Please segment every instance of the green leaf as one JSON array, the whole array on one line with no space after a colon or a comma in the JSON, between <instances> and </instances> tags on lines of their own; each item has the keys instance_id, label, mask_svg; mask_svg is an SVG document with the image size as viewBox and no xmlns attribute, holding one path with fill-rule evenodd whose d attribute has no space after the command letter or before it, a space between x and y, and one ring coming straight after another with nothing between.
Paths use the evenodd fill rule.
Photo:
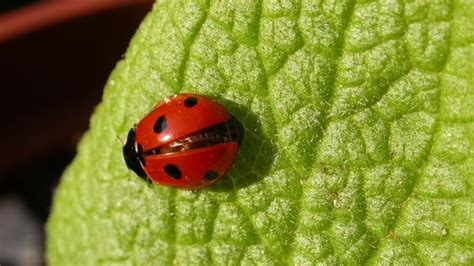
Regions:
<instances>
[{"instance_id":1,"label":"green leaf","mask_svg":"<svg viewBox=\"0 0 474 266\"><path fill-rule=\"evenodd\" d=\"M308 264L319 262L326 264L474 264L474 6L471 1L335 1L291 1L267 0L260 2L243 0L187 1L162 0L157 2L133 39L124 59L117 66L107 83L103 100L92 117L90 130L80 143L77 157L66 172L57 193L48 226L48 259L51 265L176 264ZM211 188L193 192L148 185L127 169L122 158L121 147L129 129L161 99L179 92L194 92L212 96L226 106L245 126L245 139L235 166L222 183Z\"/></svg>"}]
</instances>

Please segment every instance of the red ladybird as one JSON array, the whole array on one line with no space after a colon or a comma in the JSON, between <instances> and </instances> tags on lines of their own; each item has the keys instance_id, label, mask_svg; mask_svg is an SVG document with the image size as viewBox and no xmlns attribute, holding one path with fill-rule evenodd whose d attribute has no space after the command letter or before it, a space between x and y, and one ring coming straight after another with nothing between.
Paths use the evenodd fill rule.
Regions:
<instances>
[{"instance_id":1,"label":"red ladybird","mask_svg":"<svg viewBox=\"0 0 474 266\"><path fill-rule=\"evenodd\" d=\"M160 184L187 189L196 189L208 186L220 180L233 164L243 137L243 128L240 122L226 111L224 107L208 98L200 95L192 94L178 94L157 105L154 110L147 115L133 128L129 131L126 143L123 148L123 154L127 166L139 176Z\"/></svg>"}]
</instances>

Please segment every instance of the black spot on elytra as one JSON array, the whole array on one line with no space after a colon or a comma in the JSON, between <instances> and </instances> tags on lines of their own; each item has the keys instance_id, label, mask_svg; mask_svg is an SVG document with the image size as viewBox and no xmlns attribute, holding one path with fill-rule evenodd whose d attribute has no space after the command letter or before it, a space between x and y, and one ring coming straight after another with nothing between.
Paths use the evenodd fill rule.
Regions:
<instances>
[{"instance_id":1,"label":"black spot on elytra","mask_svg":"<svg viewBox=\"0 0 474 266\"><path fill-rule=\"evenodd\" d=\"M184 103L186 107L192 107L196 105L198 101L197 98L193 97L189 97L185 99Z\"/></svg>"},{"instance_id":2,"label":"black spot on elytra","mask_svg":"<svg viewBox=\"0 0 474 266\"><path fill-rule=\"evenodd\" d=\"M165 116L160 116L156 121L153 128L155 133L159 133L163 132L166 128L167 126L167 122Z\"/></svg>"},{"instance_id":3,"label":"black spot on elytra","mask_svg":"<svg viewBox=\"0 0 474 266\"><path fill-rule=\"evenodd\" d=\"M204 176L204 177L207 181L211 181L217 178L220 175L217 172L213 171L207 171Z\"/></svg>"},{"instance_id":4,"label":"black spot on elytra","mask_svg":"<svg viewBox=\"0 0 474 266\"><path fill-rule=\"evenodd\" d=\"M171 177L175 179L179 179L181 176L181 172L178 167L172 164L167 164L164 169L165 173L169 175Z\"/></svg>"}]
</instances>

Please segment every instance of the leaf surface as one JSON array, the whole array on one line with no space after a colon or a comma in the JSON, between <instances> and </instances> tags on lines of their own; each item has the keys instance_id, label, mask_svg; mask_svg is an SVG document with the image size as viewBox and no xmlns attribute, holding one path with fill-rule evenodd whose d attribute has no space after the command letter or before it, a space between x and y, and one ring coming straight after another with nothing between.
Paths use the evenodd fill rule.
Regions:
<instances>
[{"instance_id":1,"label":"leaf surface","mask_svg":"<svg viewBox=\"0 0 474 266\"><path fill-rule=\"evenodd\" d=\"M326 264L474 264L474 64L474 6L471 1L348 1L206 0L186 1L159 0L135 35L125 56L110 76L103 99L92 118L90 129L79 145L78 155L66 172L57 193L48 226L48 260L52 265L201 264L291 264L300 265L318 262ZM222 183L209 189L193 192L148 185L126 168L117 136L124 140L129 129L161 99L179 92L196 92L215 98L229 109L244 125L246 135L236 164Z\"/></svg>"}]
</instances>

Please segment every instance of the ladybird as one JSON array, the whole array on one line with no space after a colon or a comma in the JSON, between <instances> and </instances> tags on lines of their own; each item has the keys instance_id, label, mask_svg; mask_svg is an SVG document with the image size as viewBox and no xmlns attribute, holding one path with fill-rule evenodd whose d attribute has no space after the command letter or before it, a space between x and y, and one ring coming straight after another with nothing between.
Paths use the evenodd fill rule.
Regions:
<instances>
[{"instance_id":1,"label":"ladybird","mask_svg":"<svg viewBox=\"0 0 474 266\"><path fill-rule=\"evenodd\" d=\"M129 130L126 143L123 147L123 154L126 166L142 178L163 185L193 190L209 186L219 181L231 167L237 155L244 133L243 126L236 118L229 114L223 106L204 96L193 94L178 94L161 102L135 126Z\"/></svg>"}]
</instances>

